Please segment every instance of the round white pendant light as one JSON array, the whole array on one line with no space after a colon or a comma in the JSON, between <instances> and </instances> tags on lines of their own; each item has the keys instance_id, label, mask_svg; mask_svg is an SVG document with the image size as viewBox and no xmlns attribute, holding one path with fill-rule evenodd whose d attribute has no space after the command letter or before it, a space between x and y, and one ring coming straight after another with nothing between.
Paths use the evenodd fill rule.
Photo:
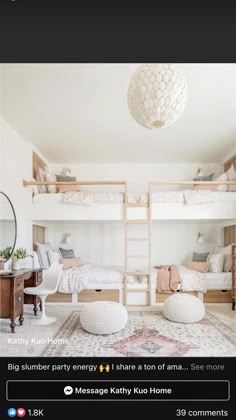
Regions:
<instances>
[{"instance_id":1,"label":"round white pendant light","mask_svg":"<svg viewBox=\"0 0 236 420\"><path fill-rule=\"evenodd\" d=\"M174 123L179 117L185 107L187 96L187 85L185 77L182 71L175 64L143 64L136 70L131 79L128 91L128 106L132 116L139 124L147 128L156 128L167 127Z\"/></svg>"}]
</instances>

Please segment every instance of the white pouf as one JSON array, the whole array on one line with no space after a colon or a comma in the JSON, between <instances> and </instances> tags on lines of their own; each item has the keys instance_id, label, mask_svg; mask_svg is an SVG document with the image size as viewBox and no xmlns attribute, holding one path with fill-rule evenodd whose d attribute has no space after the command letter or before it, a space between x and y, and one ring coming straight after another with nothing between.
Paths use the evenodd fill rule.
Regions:
<instances>
[{"instance_id":1,"label":"white pouf","mask_svg":"<svg viewBox=\"0 0 236 420\"><path fill-rule=\"evenodd\" d=\"M87 304L82 308L80 316L80 321L83 328L90 333L97 334L111 334L119 331L125 327L127 323L128 317L127 311L125 307L121 304L116 302L108 301L95 301Z\"/></svg>"},{"instance_id":2,"label":"white pouf","mask_svg":"<svg viewBox=\"0 0 236 420\"><path fill-rule=\"evenodd\" d=\"M194 323L200 321L204 316L205 312L205 308L203 302L198 298L190 294L178 292L172 295L165 300L163 307L163 313L165 317L169 320L176 322L183 323Z\"/></svg>"}]
</instances>

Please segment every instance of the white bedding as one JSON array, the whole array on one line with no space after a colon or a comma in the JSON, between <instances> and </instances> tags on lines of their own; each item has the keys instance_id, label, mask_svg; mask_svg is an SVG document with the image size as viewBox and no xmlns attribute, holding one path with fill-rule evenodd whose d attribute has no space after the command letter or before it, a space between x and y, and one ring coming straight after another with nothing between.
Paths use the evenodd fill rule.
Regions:
<instances>
[{"instance_id":1,"label":"white bedding","mask_svg":"<svg viewBox=\"0 0 236 420\"><path fill-rule=\"evenodd\" d=\"M223 192L203 190L185 190L181 191L164 191L156 192L152 194L152 203L176 203L195 204L211 202L236 202L236 192Z\"/></svg>"},{"instance_id":2,"label":"white bedding","mask_svg":"<svg viewBox=\"0 0 236 420\"><path fill-rule=\"evenodd\" d=\"M124 272L121 267L109 267L90 264L83 264L83 265L69 269L63 270L58 287L58 292L63 293L78 293L85 289L89 289L91 284L96 285L99 289L99 285L102 284L104 289L104 284L111 284L123 286L124 282ZM181 279L180 289L184 291L195 291L206 292L207 288L207 274L190 270L183 266L178 266ZM149 277L145 276L128 276L128 283L132 284L136 283L141 284L147 283ZM154 269L152 271L152 287L156 289L156 283L158 280L158 270Z\"/></svg>"},{"instance_id":3,"label":"white bedding","mask_svg":"<svg viewBox=\"0 0 236 420\"><path fill-rule=\"evenodd\" d=\"M163 191L161 192L156 192L152 194L152 203L185 203L184 191ZM54 204L61 204L65 205L64 200L65 193L57 193L53 194L47 193L43 193L39 194L35 194L33 197L33 204L45 204L49 205ZM220 192L210 191L210 198L215 202L234 202L236 206L236 192ZM129 195L129 202L140 202L140 200L143 202L147 201L146 194L141 194L140 197L136 196L135 200L132 195ZM116 203L123 203L123 193L118 193L120 198ZM92 199L91 201L92 196L90 192L86 192L89 198L91 206ZM108 194L104 202L108 202ZM198 193L198 190L188 190ZM139 199L139 198L144 197L145 195L146 199ZM201 190L206 194L207 190ZM194 194L196 198L199 194ZM93 204L98 204L95 200ZM198 197L202 197L202 193L201 195Z\"/></svg>"}]
</instances>

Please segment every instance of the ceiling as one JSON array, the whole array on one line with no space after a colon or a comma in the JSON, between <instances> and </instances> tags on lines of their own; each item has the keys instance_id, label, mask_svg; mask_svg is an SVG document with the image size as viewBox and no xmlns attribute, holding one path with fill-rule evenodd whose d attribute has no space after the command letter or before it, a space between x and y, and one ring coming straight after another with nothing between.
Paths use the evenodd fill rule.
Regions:
<instances>
[{"instance_id":1,"label":"ceiling","mask_svg":"<svg viewBox=\"0 0 236 420\"><path fill-rule=\"evenodd\" d=\"M140 64L62 64L2 64L1 69L1 101L2 115L14 129L18 131L26 140L34 144L39 151L52 163L121 163L194 162L217 162L236 145L236 64L179 64L187 79L188 95L186 107L178 120L169 127L149 130L141 126L132 118L127 105L127 92L131 75Z\"/></svg>"}]
</instances>

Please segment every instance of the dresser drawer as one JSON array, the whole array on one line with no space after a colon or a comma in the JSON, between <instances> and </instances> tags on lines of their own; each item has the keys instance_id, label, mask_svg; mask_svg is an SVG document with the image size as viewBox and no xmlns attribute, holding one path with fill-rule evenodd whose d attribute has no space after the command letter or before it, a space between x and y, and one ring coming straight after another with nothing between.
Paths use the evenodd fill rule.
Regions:
<instances>
[{"instance_id":1,"label":"dresser drawer","mask_svg":"<svg viewBox=\"0 0 236 420\"><path fill-rule=\"evenodd\" d=\"M15 307L16 311L21 309L23 305L24 301L24 294L23 290L21 291L17 291L15 295Z\"/></svg>"},{"instance_id":2,"label":"dresser drawer","mask_svg":"<svg viewBox=\"0 0 236 420\"><path fill-rule=\"evenodd\" d=\"M88 302L99 301L103 300L119 302L119 290L117 289L103 289L105 290L98 289L94 290L90 289L89 290L85 290L81 291L78 295L78 302Z\"/></svg>"},{"instance_id":3,"label":"dresser drawer","mask_svg":"<svg viewBox=\"0 0 236 420\"><path fill-rule=\"evenodd\" d=\"M16 291L21 290L23 291L24 287L24 277L19 277L15 279L15 289Z\"/></svg>"}]
</instances>

